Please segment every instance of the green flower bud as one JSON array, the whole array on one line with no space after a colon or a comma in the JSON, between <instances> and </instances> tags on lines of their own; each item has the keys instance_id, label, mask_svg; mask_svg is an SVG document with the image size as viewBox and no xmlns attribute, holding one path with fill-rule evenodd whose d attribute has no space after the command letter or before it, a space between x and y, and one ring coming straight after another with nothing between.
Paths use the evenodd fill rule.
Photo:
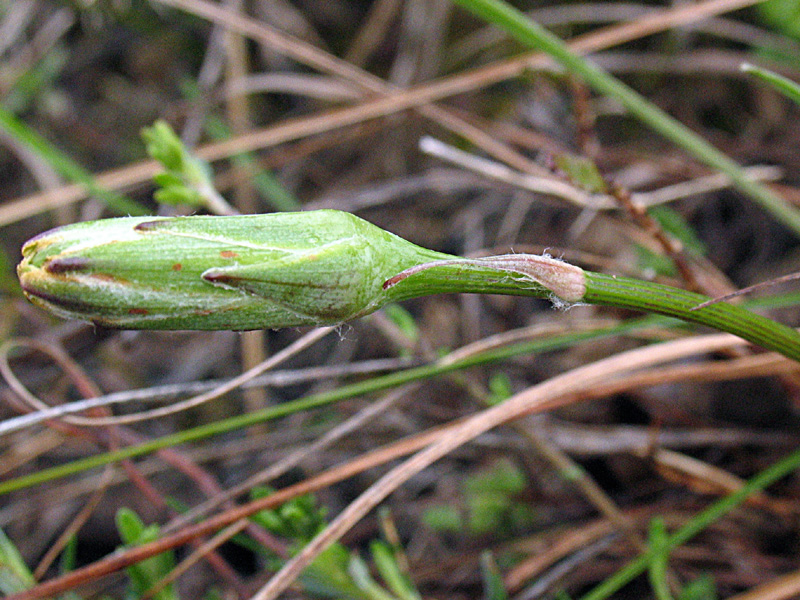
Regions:
<instances>
[{"instance_id":1,"label":"green flower bud","mask_svg":"<svg viewBox=\"0 0 800 600\"><path fill-rule=\"evenodd\" d=\"M383 285L391 276L416 265L449 257L414 245L348 213L326 210L306 212L223 217L203 216L168 218L154 217L119 218L64 226L41 234L25 243L18 273L24 294L34 303L62 317L86 320L108 327L146 329L242 330L307 325L335 324L370 313L393 298Z\"/></svg>"}]
</instances>

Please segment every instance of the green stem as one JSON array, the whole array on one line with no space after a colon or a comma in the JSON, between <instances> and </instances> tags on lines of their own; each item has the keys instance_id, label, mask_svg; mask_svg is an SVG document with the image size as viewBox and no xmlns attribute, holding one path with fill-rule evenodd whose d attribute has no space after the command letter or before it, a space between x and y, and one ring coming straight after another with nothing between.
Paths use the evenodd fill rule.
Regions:
<instances>
[{"instance_id":1,"label":"green stem","mask_svg":"<svg viewBox=\"0 0 800 600\"><path fill-rule=\"evenodd\" d=\"M799 105L800 105L800 84L771 71L749 64L743 64L740 69L744 72L752 75L772 86L773 88L782 93Z\"/></svg>"},{"instance_id":2,"label":"green stem","mask_svg":"<svg viewBox=\"0 0 800 600\"><path fill-rule=\"evenodd\" d=\"M800 234L800 213L765 186L750 179L740 166L691 130L648 101L632 89L569 49L564 42L519 11L501 0L452 0L482 18L506 31L510 35L526 45L545 52L573 73L579 75L595 90L616 99L633 115L709 166L727 175L735 187L773 214L775 218L795 232Z\"/></svg>"},{"instance_id":3,"label":"green stem","mask_svg":"<svg viewBox=\"0 0 800 600\"><path fill-rule=\"evenodd\" d=\"M385 291L385 301L397 302L437 294L460 294L465 293L528 296L546 298L552 295L551 290L540 284L532 282L523 275L507 270L500 270L495 266L453 256L439 255L431 262L423 262L388 280L389 285ZM517 255L523 258L527 255Z\"/></svg>"},{"instance_id":4,"label":"green stem","mask_svg":"<svg viewBox=\"0 0 800 600\"><path fill-rule=\"evenodd\" d=\"M737 306L722 302L696 310L691 310L708 299L706 296L655 283L585 271L587 279L587 290L583 300L588 303L645 311L678 318L685 321L707 326L736 335L764 348L778 352L789 358L800 361L800 335L796 330Z\"/></svg>"},{"instance_id":5,"label":"green stem","mask_svg":"<svg viewBox=\"0 0 800 600\"><path fill-rule=\"evenodd\" d=\"M585 271L571 265L550 259L528 255L507 255L474 260L456 258L419 265L390 279L386 294L394 301L438 293L470 293L516 295L551 298L555 301L578 302L636 310L668 316L733 334L764 348L775 351L791 359L800 361L800 333L789 327L735 305L722 302L694 309L710 298L700 294L652 282ZM571 297L566 294L574 291L576 279L583 291Z\"/></svg>"}]
</instances>

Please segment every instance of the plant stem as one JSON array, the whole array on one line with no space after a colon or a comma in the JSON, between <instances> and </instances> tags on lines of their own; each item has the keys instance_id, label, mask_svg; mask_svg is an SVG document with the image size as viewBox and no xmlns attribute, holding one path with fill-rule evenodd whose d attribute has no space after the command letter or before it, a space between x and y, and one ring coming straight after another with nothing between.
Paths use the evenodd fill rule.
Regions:
<instances>
[{"instance_id":1,"label":"plant stem","mask_svg":"<svg viewBox=\"0 0 800 600\"><path fill-rule=\"evenodd\" d=\"M764 348L778 352L791 359L800 361L800 333L789 327L735 305L721 302L695 309L707 300L706 296L681 289L652 282L585 271L571 265L536 256L519 254L473 260L455 259L419 265L389 280L392 284L386 291L393 301L439 293L472 293L518 295L553 299L557 304L563 299L567 305L574 301L642 311L678 318L684 321L706 326L733 334ZM550 268L559 269L561 264L570 279L580 278L584 291L570 298L556 288L564 282L561 272L551 273ZM538 270L533 277L523 272L533 264ZM564 288L570 292L573 286ZM538 264L542 259L549 262Z\"/></svg>"},{"instance_id":2,"label":"plant stem","mask_svg":"<svg viewBox=\"0 0 800 600\"><path fill-rule=\"evenodd\" d=\"M765 348L776 351L794 360L800 361L800 334L792 328L737 306L722 302L696 310L691 310L708 298L704 296L681 289L650 282L590 272L586 272L587 290L583 300L588 303L640 310L678 318L685 321L707 326L736 335Z\"/></svg>"}]
</instances>

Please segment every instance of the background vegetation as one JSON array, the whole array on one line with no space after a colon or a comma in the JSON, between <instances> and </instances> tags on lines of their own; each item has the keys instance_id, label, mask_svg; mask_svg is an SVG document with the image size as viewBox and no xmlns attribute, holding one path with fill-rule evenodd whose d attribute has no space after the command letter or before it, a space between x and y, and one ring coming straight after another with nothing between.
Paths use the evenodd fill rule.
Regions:
<instances>
[{"instance_id":1,"label":"background vegetation","mask_svg":"<svg viewBox=\"0 0 800 600\"><path fill-rule=\"evenodd\" d=\"M764 182L773 204L720 176L701 149L678 146L625 109L625 99L598 93L576 74L490 26L479 2L422 1L154 0L75 1L19 0L0 4L0 323L5 381L0 391L0 594L37 597L267 598L269 578L404 456L453 437L453 424L503 402L551 390L526 415L459 446L391 491L380 510L346 523L344 536L307 567L285 597L416 598L654 597L659 598L792 598L800 594L800 479L796 476L800 386L796 364L744 345L731 348L671 321L586 305L555 311L548 301L508 297L442 296L406 302L316 338L258 378L201 406L125 425L90 426L84 421L52 420L11 430L27 399L55 405L118 392L126 402L114 414L134 414L201 393L281 352L308 332L294 329L251 333L119 332L52 318L24 300L13 272L24 240L59 224L125 214L253 213L331 208L349 211L425 247L465 256L514 251L548 252L595 271L652 279L714 296L799 271L800 107L769 83L739 69L746 61L800 82L800 4L795 0L720 0L670 5L616 2L514 3L603 69L623 81ZM209 163L211 188L177 178L152 179L162 167L147 154L158 119L170 124L194 157ZM751 298L757 310L793 327L800 323L790 281ZM105 417L107 408L83 416Z\"/></svg>"}]
</instances>

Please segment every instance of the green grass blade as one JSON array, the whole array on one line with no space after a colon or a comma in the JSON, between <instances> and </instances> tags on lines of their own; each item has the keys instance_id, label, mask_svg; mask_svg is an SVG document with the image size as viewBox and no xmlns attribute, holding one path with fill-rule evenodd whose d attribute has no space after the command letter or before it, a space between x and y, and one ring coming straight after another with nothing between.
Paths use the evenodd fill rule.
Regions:
<instances>
[{"instance_id":1,"label":"green grass blade","mask_svg":"<svg viewBox=\"0 0 800 600\"><path fill-rule=\"evenodd\" d=\"M762 490L800 468L800 449L798 449L752 478L738 490L716 502L690 520L667 540L662 551L671 551L686 543L712 524L737 507L753 494ZM652 552L647 552L624 567L588 593L580 600L604 600L611 597L624 586L643 573L652 562Z\"/></svg>"},{"instance_id":2,"label":"green grass blade","mask_svg":"<svg viewBox=\"0 0 800 600\"><path fill-rule=\"evenodd\" d=\"M581 77L595 90L617 100L633 115L707 165L727 175L735 187L769 212L779 221L796 233L800 234L800 213L765 186L750 179L738 164L682 124L648 101L632 89L590 62L571 51L564 42L519 11L501 0L453 0L458 4L480 17L500 28L525 45L545 52L573 73Z\"/></svg>"},{"instance_id":3,"label":"green grass blade","mask_svg":"<svg viewBox=\"0 0 800 600\"><path fill-rule=\"evenodd\" d=\"M0 106L0 128L20 143L42 158L57 172L69 181L83 185L90 194L105 202L108 207L120 215L148 215L150 211L135 201L121 194L104 189L95 183L93 176L71 158L56 148L48 141L29 127L9 111Z\"/></svg>"},{"instance_id":4,"label":"green grass blade","mask_svg":"<svg viewBox=\"0 0 800 600\"><path fill-rule=\"evenodd\" d=\"M258 411L236 416L151 440L141 444L81 459L12 479L0 482L0 496L112 463L153 453L159 450L205 439L306 410L322 407L342 400L393 388L416 381L428 379L472 366L496 362L519 355L561 349L582 341L624 334L639 328L648 328L657 324L658 320L648 317L605 328L576 332L489 350L454 362L441 361L377 377L360 382L341 386L334 390L309 396Z\"/></svg>"},{"instance_id":5,"label":"green grass blade","mask_svg":"<svg viewBox=\"0 0 800 600\"><path fill-rule=\"evenodd\" d=\"M1 528L0 530L0 592L4 595L9 595L27 590L35 585L36 581L17 548L7 536Z\"/></svg>"},{"instance_id":6,"label":"green grass blade","mask_svg":"<svg viewBox=\"0 0 800 600\"><path fill-rule=\"evenodd\" d=\"M674 600L670 592L667 580L668 564L669 556L668 537L664 520L662 517L655 517L650 523L648 539L648 544L650 548L651 560L648 573L651 585L657 600Z\"/></svg>"},{"instance_id":7,"label":"green grass blade","mask_svg":"<svg viewBox=\"0 0 800 600\"><path fill-rule=\"evenodd\" d=\"M800 85L789 79L771 71L749 64L743 64L740 69L744 72L752 75L764 82L785 95L800 106Z\"/></svg>"}]
</instances>

